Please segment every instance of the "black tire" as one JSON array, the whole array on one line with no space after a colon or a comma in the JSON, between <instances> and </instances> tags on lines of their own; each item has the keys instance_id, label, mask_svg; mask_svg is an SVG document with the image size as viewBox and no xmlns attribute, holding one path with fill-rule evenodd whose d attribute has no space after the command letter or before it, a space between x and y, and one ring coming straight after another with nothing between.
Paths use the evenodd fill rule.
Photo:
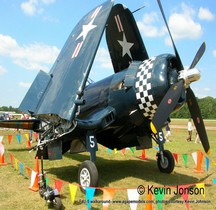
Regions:
<instances>
[{"instance_id":1,"label":"black tire","mask_svg":"<svg viewBox=\"0 0 216 210\"><path fill-rule=\"evenodd\" d=\"M97 187L98 185L98 171L95 165L92 161L88 160L86 160L80 165L78 173L78 182L80 186L81 191L85 193L86 187Z\"/></svg>"},{"instance_id":2,"label":"black tire","mask_svg":"<svg viewBox=\"0 0 216 210\"><path fill-rule=\"evenodd\" d=\"M157 163L158 167L161 172L170 174L174 169L175 165L175 161L173 156L171 152L168 150L164 150L163 152L164 160L164 164L162 161L161 156L158 152L157 157Z\"/></svg>"},{"instance_id":3,"label":"black tire","mask_svg":"<svg viewBox=\"0 0 216 210\"><path fill-rule=\"evenodd\" d=\"M63 207L60 197L55 197L53 201L54 208L57 210L62 210L63 208Z\"/></svg>"}]
</instances>

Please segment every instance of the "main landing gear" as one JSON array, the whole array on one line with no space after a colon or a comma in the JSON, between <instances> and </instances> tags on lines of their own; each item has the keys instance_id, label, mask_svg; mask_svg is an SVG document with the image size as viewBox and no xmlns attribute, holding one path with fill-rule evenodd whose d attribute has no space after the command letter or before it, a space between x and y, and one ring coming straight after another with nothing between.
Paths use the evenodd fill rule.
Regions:
<instances>
[{"instance_id":1,"label":"main landing gear","mask_svg":"<svg viewBox=\"0 0 216 210\"><path fill-rule=\"evenodd\" d=\"M97 187L98 185L98 171L94 163L96 159L96 151L98 150L97 141L93 131L88 131L86 137L86 147L88 152L90 152L90 160L87 160L82 163L79 168L78 175L78 182L80 186L81 191L85 193L87 187Z\"/></svg>"},{"instance_id":2,"label":"main landing gear","mask_svg":"<svg viewBox=\"0 0 216 210\"><path fill-rule=\"evenodd\" d=\"M157 163L158 167L161 172L170 174L174 169L175 163L172 153L168 150L164 150L163 153L163 159L162 156L159 151L159 153L157 153Z\"/></svg>"},{"instance_id":3,"label":"main landing gear","mask_svg":"<svg viewBox=\"0 0 216 210\"><path fill-rule=\"evenodd\" d=\"M157 154L157 163L158 167L161 172L170 174L174 169L175 165L175 161L173 156L171 152L168 150L164 150L164 146L163 145L165 141L164 135L162 130L158 132L158 134L156 142L158 143L159 147L159 152Z\"/></svg>"},{"instance_id":4,"label":"main landing gear","mask_svg":"<svg viewBox=\"0 0 216 210\"><path fill-rule=\"evenodd\" d=\"M85 193L86 189L86 187L94 187L98 186L98 171L95 165L92 161L88 160L86 160L80 165L78 173L78 180L80 187L81 191Z\"/></svg>"}]
</instances>

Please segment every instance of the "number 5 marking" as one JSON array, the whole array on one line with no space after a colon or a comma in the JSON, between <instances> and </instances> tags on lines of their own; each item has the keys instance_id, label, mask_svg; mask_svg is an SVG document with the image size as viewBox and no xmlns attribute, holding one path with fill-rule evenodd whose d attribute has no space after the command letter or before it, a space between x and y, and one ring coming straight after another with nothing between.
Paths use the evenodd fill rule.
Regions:
<instances>
[{"instance_id":1,"label":"number 5 marking","mask_svg":"<svg viewBox=\"0 0 216 210\"><path fill-rule=\"evenodd\" d=\"M89 136L90 143L90 147L93 148L95 147L95 140L94 142L95 137L93 136Z\"/></svg>"},{"instance_id":2,"label":"number 5 marking","mask_svg":"<svg viewBox=\"0 0 216 210\"><path fill-rule=\"evenodd\" d=\"M159 134L159 141L161 141L162 142L164 138L163 137L163 133L161 132L157 133Z\"/></svg>"}]
</instances>

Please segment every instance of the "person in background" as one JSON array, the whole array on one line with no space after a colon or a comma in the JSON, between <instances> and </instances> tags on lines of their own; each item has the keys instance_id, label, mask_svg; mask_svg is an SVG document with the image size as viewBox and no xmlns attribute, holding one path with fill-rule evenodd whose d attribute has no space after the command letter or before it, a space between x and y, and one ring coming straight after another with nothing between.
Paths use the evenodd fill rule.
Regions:
<instances>
[{"instance_id":1,"label":"person in background","mask_svg":"<svg viewBox=\"0 0 216 210\"><path fill-rule=\"evenodd\" d=\"M195 141L196 145L197 143L201 143L200 140L198 132L196 130L196 136Z\"/></svg>"},{"instance_id":2,"label":"person in background","mask_svg":"<svg viewBox=\"0 0 216 210\"><path fill-rule=\"evenodd\" d=\"M192 139L192 134L193 128L192 124L191 119L189 119L188 124L188 135L189 135L187 139L187 141L191 141Z\"/></svg>"}]
</instances>

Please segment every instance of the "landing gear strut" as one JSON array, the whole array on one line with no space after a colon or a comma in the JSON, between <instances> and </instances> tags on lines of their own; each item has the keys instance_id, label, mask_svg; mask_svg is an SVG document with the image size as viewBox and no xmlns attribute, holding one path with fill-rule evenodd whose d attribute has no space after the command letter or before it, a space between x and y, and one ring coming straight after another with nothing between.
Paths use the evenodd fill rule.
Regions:
<instances>
[{"instance_id":1,"label":"landing gear strut","mask_svg":"<svg viewBox=\"0 0 216 210\"><path fill-rule=\"evenodd\" d=\"M157 154L157 163L158 167L161 172L170 174L174 169L175 165L175 161L173 156L171 152L168 150L164 150L164 146L163 145L165 141L164 135L162 130L158 132L157 142L159 146L159 152Z\"/></svg>"},{"instance_id":2,"label":"landing gear strut","mask_svg":"<svg viewBox=\"0 0 216 210\"><path fill-rule=\"evenodd\" d=\"M86 137L86 147L88 152L89 150L90 154L90 160L87 160L82 163L79 168L78 175L78 180L80 187L81 191L85 193L86 189L86 187L96 187L98 184L98 171L94 162L96 159L96 152L98 149L96 135L95 137L94 131L88 131Z\"/></svg>"},{"instance_id":3,"label":"landing gear strut","mask_svg":"<svg viewBox=\"0 0 216 210\"><path fill-rule=\"evenodd\" d=\"M53 189L46 184L46 177L43 166L43 155L41 157L41 174L39 174L39 193L41 197L45 199L48 204L52 205L55 209L60 210L63 208L62 201L61 203L60 195L57 189ZM39 148L42 149L43 150L43 148ZM43 153L42 151L42 155Z\"/></svg>"}]
</instances>

